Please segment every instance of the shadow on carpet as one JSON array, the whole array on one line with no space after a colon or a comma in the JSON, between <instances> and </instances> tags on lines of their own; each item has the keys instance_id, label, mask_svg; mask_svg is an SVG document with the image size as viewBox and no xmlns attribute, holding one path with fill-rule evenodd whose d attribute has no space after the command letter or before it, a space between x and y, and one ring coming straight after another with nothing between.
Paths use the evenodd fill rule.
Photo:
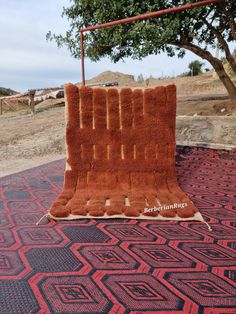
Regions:
<instances>
[{"instance_id":1,"label":"shadow on carpet","mask_svg":"<svg viewBox=\"0 0 236 314\"><path fill-rule=\"evenodd\" d=\"M236 270L236 153L197 148L177 147L176 162L179 184L198 208L214 231L210 232L205 224L200 222L171 222L147 220L111 219L106 220L90 219L75 221L44 221L38 226L34 225L47 211L62 187L65 161L60 160L0 179L0 313L8 314L47 313L170 313L236 313L236 291L235 286Z\"/></svg>"}]
</instances>

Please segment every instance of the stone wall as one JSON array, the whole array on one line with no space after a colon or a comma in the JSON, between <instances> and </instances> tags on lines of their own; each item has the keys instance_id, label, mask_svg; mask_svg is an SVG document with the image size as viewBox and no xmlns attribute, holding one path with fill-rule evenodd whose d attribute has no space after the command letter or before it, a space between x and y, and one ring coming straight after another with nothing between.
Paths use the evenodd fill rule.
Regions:
<instances>
[{"instance_id":1,"label":"stone wall","mask_svg":"<svg viewBox=\"0 0 236 314\"><path fill-rule=\"evenodd\" d=\"M236 116L177 116L176 127L176 139L178 145L184 145L206 147L220 149L236 149Z\"/></svg>"}]
</instances>

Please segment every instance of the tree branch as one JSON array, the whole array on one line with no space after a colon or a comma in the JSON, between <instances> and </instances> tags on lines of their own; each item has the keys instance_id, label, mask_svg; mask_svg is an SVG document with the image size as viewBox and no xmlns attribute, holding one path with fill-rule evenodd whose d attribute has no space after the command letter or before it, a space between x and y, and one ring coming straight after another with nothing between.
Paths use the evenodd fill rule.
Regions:
<instances>
[{"instance_id":1,"label":"tree branch","mask_svg":"<svg viewBox=\"0 0 236 314\"><path fill-rule=\"evenodd\" d=\"M217 6L222 13L224 13L225 16L228 22L228 24L231 30L233 39L236 40L236 24L234 20L234 16L231 13L231 12L225 9L225 5L223 4L218 4Z\"/></svg>"},{"instance_id":2,"label":"tree branch","mask_svg":"<svg viewBox=\"0 0 236 314\"><path fill-rule=\"evenodd\" d=\"M207 60L213 67L227 90L232 100L236 100L236 87L226 72L221 61L213 56L210 52L201 48L200 47L188 42L180 41L174 41L169 43L169 44L183 48L191 51L203 59Z\"/></svg>"},{"instance_id":3,"label":"tree branch","mask_svg":"<svg viewBox=\"0 0 236 314\"><path fill-rule=\"evenodd\" d=\"M233 71L236 73L236 62L234 58L231 53L229 46L222 35L219 30L215 28L212 24L208 22L206 18L203 17L202 20L212 32L216 37L218 40L218 41L222 47L224 49L226 58L230 65Z\"/></svg>"},{"instance_id":4,"label":"tree branch","mask_svg":"<svg viewBox=\"0 0 236 314\"><path fill-rule=\"evenodd\" d=\"M212 64L212 62L220 62L220 60L219 60L212 55L209 51L205 50L204 50L198 46L188 42L181 40L180 41L170 42L171 45L178 46L178 47L186 49L191 51L196 54L202 58L207 60L208 61Z\"/></svg>"}]
</instances>

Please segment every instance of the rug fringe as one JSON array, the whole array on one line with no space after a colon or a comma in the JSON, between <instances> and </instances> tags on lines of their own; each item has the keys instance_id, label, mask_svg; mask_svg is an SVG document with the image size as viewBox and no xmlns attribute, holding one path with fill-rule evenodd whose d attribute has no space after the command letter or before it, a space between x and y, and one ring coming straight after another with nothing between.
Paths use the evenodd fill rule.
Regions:
<instances>
[{"instance_id":1,"label":"rug fringe","mask_svg":"<svg viewBox=\"0 0 236 314\"><path fill-rule=\"evenodd\" d=\"M174 220L173 218L161 217L160 216L157 218L145 216L134 217L119 215L115 215L109 216L105 214L104 216L96 216L98 217L88 215L86 216L75 215L71 214L67 217L56 217L50 214L50 211L47 215L46 213L48 220L52 219L55 221L60 221L58 220L65 221L70 221L84 219L110 219L114 218L129 219L147 220L164 221L176 221L185 222L198 221L204 223L207 227L209 231L213 231L210 225L205 221L200 212L195 213L194 217L184 218L176 217ZM44 217L40 218L43 219L43 218Z\"/></svg>"},{"instance_id":2,"label":"rug fringe","mask_svg":"<svg viewBox=\"0 0 236 314\"><path fill-rule=\"evenodd\" d=\"M202 222L206 224L208 228L209 231L213 231L210 225L203 219L203 221Z\"/></svg>"},{"instance_id":3,"label":"rug fringe","mask_svg":"<svg viewBox=\"0 0 236 314\"><path fill-rule=\"evenodd\" d=\"M40 218L36 224L37 225L39 225L45 217L46 219L47 217L48 222L50 219L50 215L47 213L45 214Z\"/></svg>"}]
</instances>

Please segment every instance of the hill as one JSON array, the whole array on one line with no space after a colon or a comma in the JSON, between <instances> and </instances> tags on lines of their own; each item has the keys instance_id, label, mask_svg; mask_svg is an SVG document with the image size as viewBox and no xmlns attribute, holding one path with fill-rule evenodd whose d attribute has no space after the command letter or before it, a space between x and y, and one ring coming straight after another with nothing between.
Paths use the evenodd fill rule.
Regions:
<instances>
[{"instance_id":1,"label":"hill","mask_svg":"<svg viewBox=\"0 0 236 314\"><path fill-rule=\"evenodd\" d=\"M16 94L17 94L17 92L9 88L0 87L0 97L5 96L10 96Z\"/></svg>"},{"instance_id":2,"label":"hill","mask_svg":"<svg viewBox=\"0 0 236 314\"><path fill-rule=\"evenodd\" d=\"M86 85L99 83L114 82L118 82L118 87L127 87L125 86L134 87L142 87L164 85L175 83L177 87L177 92L178 96L192 96L192 95L196 96L204 94L225 94L226 91L222 83L219 79L215 72L212 70L197 76L189 77L191 76L184 77L184 76L161 78L149 77L151 78L144 78L142 82L135 80L134 75L131 75L118 72L106 71L93 78L86 81ZM233 81L235 81L236 77L233 77ZM82 85L79 82L78 85Z\"/></svg>"},{"instance_id":3,"label":"hill","mask_svg":"<svg viewBox=\"0 0 236 314\"><path fill-rule=\"evenodd\" d=\"M118 82L118 85L121 86L135 86L135 83L137 86L137 82L135 80L133 75L127 74L126 74L119 72L106 71L99 74L99 75L91 79L87 80L86 79L86 84L104 83L109 82Z\"/></svg>"}]
</instances>

